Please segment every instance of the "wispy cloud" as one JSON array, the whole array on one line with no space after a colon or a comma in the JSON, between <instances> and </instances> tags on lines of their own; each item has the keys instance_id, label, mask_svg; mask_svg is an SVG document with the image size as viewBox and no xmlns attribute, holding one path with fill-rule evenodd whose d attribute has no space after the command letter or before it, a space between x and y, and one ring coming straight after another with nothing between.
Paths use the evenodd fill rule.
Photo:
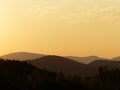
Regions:
<instances>
[{"instance_id":1,"label":"wispy cloud","mask_svg":"<svg viewBox=\"0 0 120 90\"><path fill-rule=\"evenodd\" d=\"M119 4L120 6L120 1L118 0L105 0L107 1L103 0L44 0L46 1L42 0L38 0L37 5L35 4L31 9L32 14L33 12L38 16L40 17L38 18L50 18L57 21L62 21L70 23L88 22L98 21L99 22L104 21L119 20L120 18L120 9Z\"/></svg>"},{"instance_id":2,"label":"wispy cloud","mask_svg":"<svg viewBox=\"0 0 120 90\"><path fill-rule=\"evenodd\" d=\"M92 22L94 21L101 22L115 20L119 20L120 18L120 1L118 0L85 0L33 0L20 0L18 4L18 8L15 8L18 14L19 12L21 16L22 13L26 15L22 15L24 16L27 16L27 14L32 15L33 15L39 19L40 18L48 18L58 22L61 21L63 21L67 23L72 23L87 22ZM23 6L22 2L24 2L24 4ZM17 7L17 5L14 6ZM13 1L15 0L11 0ZM22 9L21 7L22 5ZM20 3L21 2L21 5ZM23 10L20 10L21 9Z\"/></svg>"}]
</instances>

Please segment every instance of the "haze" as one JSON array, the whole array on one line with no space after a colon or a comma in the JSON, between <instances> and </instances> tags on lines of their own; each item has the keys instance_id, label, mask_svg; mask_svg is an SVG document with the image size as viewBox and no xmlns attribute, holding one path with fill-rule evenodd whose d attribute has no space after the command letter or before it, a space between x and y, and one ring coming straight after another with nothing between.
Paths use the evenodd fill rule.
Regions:
<instances>
[{"instance_id":1,"label":"haze","mask_svg":"<svg viewBox=\"0 0 120 90\"><path fill-rule=\"evenodd\" d=\"M65 55L86 56L92 55L96 55L104 57L110 57L119 56L120 54L120 40L119 42L120 36L120 1L118 0L0 0L0 55L11 52L22 51L47 54Z\"/></svg>"}]
</instances>

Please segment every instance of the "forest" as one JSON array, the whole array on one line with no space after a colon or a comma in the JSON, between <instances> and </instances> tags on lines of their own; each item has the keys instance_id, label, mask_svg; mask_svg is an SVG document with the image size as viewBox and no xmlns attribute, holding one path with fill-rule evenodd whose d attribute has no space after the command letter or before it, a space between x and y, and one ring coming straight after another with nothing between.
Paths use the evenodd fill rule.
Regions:
<instances>
[{"instance_id":1,"label":"forest","mask_svg":"<svg viewBox=\"0 0 120 90\"><path fill-rule=\"evenodd\" d=\"M108 70L107 67L99 67L98 72L99 73L93 76L82 77L78 76L73 76L69 74L70 75L64 75L64 73L60 72L54 72L48 71L44 69L39 69L24 61L22 62L18 61L14 61L6 60L1 59L0 62L0 89L3 90L120 90L120 70L118 69L112 70Z\"/></svg>"}]
</instances>

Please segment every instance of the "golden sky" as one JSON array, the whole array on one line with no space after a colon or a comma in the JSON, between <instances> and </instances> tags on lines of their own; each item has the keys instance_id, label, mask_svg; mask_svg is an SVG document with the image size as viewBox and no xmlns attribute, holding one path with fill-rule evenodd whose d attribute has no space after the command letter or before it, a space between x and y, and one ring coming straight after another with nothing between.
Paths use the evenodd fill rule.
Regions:
<instances>
[{"instance_id":1,"label":"golden sky","mask_svg":"<svg viewBox=\"0 0 120 90\"><path fill-rule=\"evenodd\" d=\"M106 57L110 58L116 56L120 56L120 0L0 0L0 51L0 55L12 52L24 51L31 52L47 54L65 55L86 56L93 55L97 55L102 57Z\"/></svg>"}]
</instances>

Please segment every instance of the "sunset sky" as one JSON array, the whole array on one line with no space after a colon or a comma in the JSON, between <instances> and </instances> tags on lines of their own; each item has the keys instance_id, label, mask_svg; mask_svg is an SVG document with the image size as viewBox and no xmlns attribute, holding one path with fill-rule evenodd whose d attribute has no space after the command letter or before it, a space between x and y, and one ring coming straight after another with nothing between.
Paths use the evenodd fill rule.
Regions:
<instances>
[{"instance_id":1,"label":"sunset sky","mask_svg":"<svg viewBox=\"0 0 120 90\"><path fill-rule=\"evenodd\" d=\"M83 56L98 55L96 56L111 58L116 56L120 56L120 0L0 0L0 55L7 54L5 53L17 52L21 51L38 53L45 54L51 54L62 55Z\"/></svg>"}]
</instances>

